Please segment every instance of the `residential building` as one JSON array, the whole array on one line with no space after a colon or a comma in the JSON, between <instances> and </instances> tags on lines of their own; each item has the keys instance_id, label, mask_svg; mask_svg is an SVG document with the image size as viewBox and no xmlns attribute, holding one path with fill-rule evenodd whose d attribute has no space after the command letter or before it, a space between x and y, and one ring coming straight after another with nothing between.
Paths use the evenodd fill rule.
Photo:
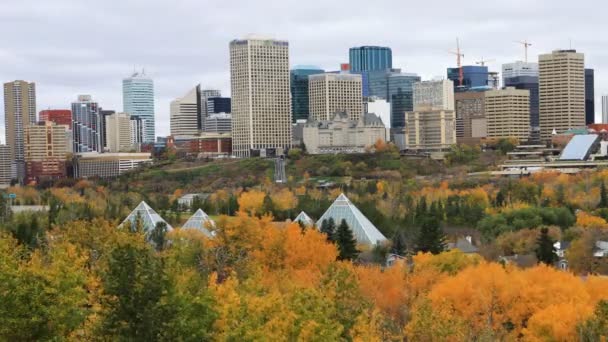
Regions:
<instances>
[{"instance_id":1,"label":"residential building","mask_svg":"<svg viewBox=\"0 0 608 342\"><path fill-rule=\"evenodd\" d=\"M515 89L514 87L509 87L499 90L492 90L485 92L485 113L487 120L487 138L516 138L522 141L528 140L530 131L530 109L529 102L530 94L528 90Z\"/></svg>"},{"instance_id":2,"label":"residential building","mask_svg":"<svg viewBox=\"0 0 608 342\"><path fill-rule=\"evenodd\" d=\"M103 152L103 148L105 137L105 133L103 129L105 122L98 106L98 103L93 101L90 95L79 95L76 102L72 102L72 121L73 143L73 150L75 153L94 152Z\"/></svg>"},{"instance_id":3,"label":"residential building","mask_svg":"<svg viewBox=\"0 0 608 342\"><path fill-rule=\"evenodd\" d=\"M0 189L8 188L11 184L12 177L11 166L12 162L11 153L11 148L7 145L0 145Z\"/></svg>"},{"instance_id":4,"label":"residential building","mask_svg":"<svg viewBox=\"0 0 608 342\"><path fill-rule=\"evenodd\" d=\"M25 129L25 156L26 176L27 182L35 182L43 178L62 178L66 176L66 161L69 151L68 145L69 143L67 132L69 127L65 125L58 125L51 121L42 121L38 123L29 125Z\"/></svg>"},{"instance_id":5,"label":"residential building","mask_svg":"<svg viewBox=\"0 0 608 342\"><path fill-rule=\"evenodd\" d=\"M471 90L464 92L458 92L454 94L455 102L455 111L456 137L458 143L471 144L478 144L482 138L487 137L487 123L485 109L485 91L475 91Z\"/></svg>"},{"instance_id":6,"label":"residential building","mask_svg":"<svg viewBox=\"0 0 608 342\"><path fill-rule=\"evenodd\" d=\"M152 162L151 153L103 153L90 152L86 153L80 153L76 154L73 161L74 173L74 178L110 178L117 177L132 170Z\"/></svg>"},{"instance_id":7,"label":"residential building","mask_svg":"<svg viewBox=\"0 0 608 342\"><path fill-rule=\"evenodd\" d=\"M584 77L585 83L585 124L587 125L595 123L595 103L594 80L594 69L590 69L586 68L584 71L585 79Z\"/></svg>"},{"instance_id":8,"label":"residential building","mask_svg":"<svg viewBox=\"0 0 608 342\"><path fill-rule=\"evenodd\" d=\"M207 117L204 123L203 131L207 133L231 133L231 129L232 115L228 113L214 113Z\"/></svg>"},{"instance_id":9,"label":"residential building","mask_svg":"<svg viewBox=\"0 0 608 342\"><path fill-rule=\"evenodd\" d=\"M338 112L333 115L332 120L310 120L303 126L303 142L306 147L306 151L311 154L342 153L363 153L368 148L372 146L379 140L386 142L388 141L387 130L381 119L376 115L372 113L362 115L358 120L352 120L346 112Z\"/></svg>"},{"instance_id":10,"label":"residential building","mask_svg":"<svg viewBox=\"0 0 608 342\"><path fill-rule=\"evenodd\" d=\"M413 111L432 110L443 110L454 111L454 88L452 80L439 80L437 81L423 81L414 83L413 88Z\"/></svg>"},{"instance_id":11,"label":"residential building","mask_svg":"<svg viewBox=\"0 0 608 342\"><path fill-rule=\"evenodd\" d=\"M407 149L411 150L434 151L440 151L448 149L450 146L456 143L455 116L454 110L429 109L430 110L406 112L405 117L406 126L405 131L405 137Z\"/></svg>"},{"instance_id":12,"label":"residential building","mask_svg":"<svg viewBox=\"0 0 608 342\"><path fill-rule=\"evenodd\" d=\"M608 124L608 95L603 95L602 98L602 123L607 124Z\"/></svg>"},{"instance_id":13,"label":"residential building","mask_svg":"<svg viewBox=\"0 0 608 342\"><path fill-rule=\"evenodd\" d=\"M153 80L142 71L141 73L137 72L133 73L130 77L123 79L123 112L128 113L133 116L137 116L143 120L144 127L143 138L143 143L154 143L155 139L155 120L154 97L154 87Z\"/></svg>"},{"instance_id":14,"label":"residential building","mask_svg":"<svg viewBox=\"0 0 608 342\"><path fill-rule=\"evenodd\" d=\"M292 122L294 123L298 120L307 120L309 117L309 76L312 75L325 73L324 70L315 66L295 66L290 72L290 88L291 96Z\"/></svg>"},{"instance_id":15,"label":"residential building","mask_svg":"<svg viewBox=\"0 0 608 342\"><path fill-rule=\"evenodd\" d=\"M289 43L285 41L252 37L252 38L233 40L230 45L231 90L232 100L232 135L233 153L239 157L249 157L252 150L258 151L272 149L280 153L291 146L291 120L289 58Z\"/></svg>"},{"instance_id":16,"label":"residential building","mask_svg":"<svg viewBox=\"0 0 608 342\"><path fill-rule=\"evenodd\" d=\"M191 136L195 136L199 134L201 129L201 120L200 103L201 99L200 90L200 86L196 86L183 96L172 101L170 105L170 131L172 136L176 137Z\"/></svg>"},{"instance_id":17,"label":"residential building","mask_svg":"<svg viewBox=\"0 0 608 342\"><path fill-rule=\"evenodd\" d=\"M206 117L210 117L208 116L219 113L231 113L231 98L227 97L209 97L206 102ZM204 127L204 122L203 125Z\"/></svg>"},{"instance_id":18,"label":"residential building","mask_svg":"<svg viewBox=\"0 0 608 342\"><path fill-rule=\"evenodd\" d=\"M358 120L363 112L363 102L361 90L361 75L345 73L334 74L327 73L309 76L310 118L314 120L331 120L335 112L346 112L351 120Z\"/></svg>"},{"instance_id":19,"label":"residential building","mask_svg":"<svg viewBox=\"0 0 608 342\"><path fill-rule=\"evenodd\" d=\"M392 68L392 51L389 47L371 46L363 46L359 47L354 47L349 49L349 69L351 73L360 74L362 78L362 94L364 97L373 96L378 96L371 93L369 78L370 73L376 71L384 71Z\"/></svg>"},{"instance_id":20,"label":"residential building","mask_svg":"<svg viewBox=\"0 0 608 342\"><path fill-rule=\"evenodd\" d=\"M72 128L72 115L70 110L66 109L46 109L48 110L43 110L39 112L39 121L48 121L53 122L59 125L63 125L67 126L70 131Z\"/></svg>"},{"instance_id":21,"label":"residential building","mask_svg":"<svg viewBox=\"0 0 608 342\"><path fill-rule=\"evenodd\" d=\"M36 122L36 89L35 84L20 80L4 83L4 112L6 145L9 145L12 164L12 168L15 170L14 175L21 184L25 177L25 164L24 159L25 147L24 145L25 127Z\"/></svg>"},{"instance_id":22,"label":"residential building","mask_svg":"<svg viewBox=\"0 0 608 342\"><path fill-rule=\"evenodd\" d=\"M468 89L479 87L484 87L488 86L489 75L487 66L462 66L463 78L462 84L460 84L460 68L447 68L447 78L453 81L453 85L455 90L462 91Z\"/></svg>"},{"instance_id":23,"label":"residential building","mask_svg":"<svg viewBox=\"0 0 608 342\"><path fill-rule=\"evenodd\" d=\"M129 113L115 113L105 117L106 125L106 132L105 130L107 148L109 152L115 153L120 152L129 152L135 147L132 143L131 130L131 119ZM144 128L144 134L145 132L145 126Z\"/></svg>"},{"instance_id":24,"label":"residential building","mask_svg":"<svg viewBox=\"0 0 608 342\"><path fill-rule=\"evenodd\" d=\"M584 54L578 53L574 50L556 50L551 53L539 55L539 119L541 139L546 140L550 139L553 131L559 134L564 132L568 129L585 126L585 85Z\"/></svg>"}]
</instances>

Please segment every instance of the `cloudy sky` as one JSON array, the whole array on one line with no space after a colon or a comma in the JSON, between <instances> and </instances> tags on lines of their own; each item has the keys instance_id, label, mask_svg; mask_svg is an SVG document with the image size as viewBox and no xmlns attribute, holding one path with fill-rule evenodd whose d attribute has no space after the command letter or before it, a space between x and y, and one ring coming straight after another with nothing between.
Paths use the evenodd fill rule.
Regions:
<instances>
[{"instance_id":1,"label":"cloudy sky","mask_svg":"<svg viewBox=\"0 0 608 342\"><path fill-rule=\"evenodd\" d=\"M134 68L144 68L155 80L157 135L166 135L169 131L169 102L200 82L205 87L217 87L229 96L228 42L253 33L290 41L290 64L316 64L326 69L337 69L340 62L348 62L348 47L362 45L384 45L392 47L394 67L420 74L424 79L445 75L445 68L455 64L455 57L446 52L454 48L456 37L460 38L466 65L482 59L495 60L487 65L498 72L502 63L523 59L524 49L514 41L528 39L533 45L529 51L530 60L535 60L538 54L572 46L585 54L586 66L596 69L596 117L601 111L599 96L608 93L608 36L607 5L598 0L514 0L504 1L442 0L428 1L296 0L26 0L0 0L0 30L4 33L0 42L0 78L3 82L18 79L37 82L37 109L68 108L78 94L90 94L106 109L122 110L121 79L131 74Z\"/></svg>"}]
</instances>

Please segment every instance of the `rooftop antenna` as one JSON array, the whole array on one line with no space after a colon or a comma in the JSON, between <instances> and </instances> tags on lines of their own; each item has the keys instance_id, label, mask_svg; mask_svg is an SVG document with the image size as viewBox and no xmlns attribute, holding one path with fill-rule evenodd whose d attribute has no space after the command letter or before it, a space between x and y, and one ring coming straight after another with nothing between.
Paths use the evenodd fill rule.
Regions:
<instances>
[{"instance_id":1,"label":"rooftop antenna","mask_svg":"<svg viewBox=\"0 0 608 342\"><path fill-rule=\"evenodd\" d=\"M524 46L525 52L525 61L527 64L528 60L528 46L529 48L532 44L526 40L522 41L516 41L516 43L518 43Z\"/></svg>"}]
</instances>

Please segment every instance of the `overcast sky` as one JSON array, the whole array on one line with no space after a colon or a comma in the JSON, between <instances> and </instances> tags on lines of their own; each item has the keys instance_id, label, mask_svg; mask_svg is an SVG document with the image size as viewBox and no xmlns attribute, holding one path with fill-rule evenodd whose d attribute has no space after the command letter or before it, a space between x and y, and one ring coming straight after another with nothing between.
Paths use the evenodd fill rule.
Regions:
<instances>
[{"instance_id":1,"label":"overcast sky","mask_svg":"<svg viewBox=\"0 0 608 342\"><path fill-rule=\"evenodd\" d=\"M425 79L445 75L447 67L455 66L455 56L446 53L455 47L456 36L460 38L466 64L472 64L481 58L495 60L487 65L498 72L502 63L524 59L524 49L514 41L527 39L533 44L529 51L529 60L536 60L538 54L572 46L585 54L586 67L595 68L596 118L601 112L600 95L608 93L608 86L605 81L608 68L608 22L606 18L608 2L585 0L436 1L286 0L99 0L0 0L0 31L4 33L0 42L0 78L3 82L18 79L37 82L37 109L68 108L78 94L90 94L105 109L122 110L122 78L130 75L134 68L143 68L155 81L157 135L167 135L169 131L169 102L197 84L221 89L224 95L230 95L228 45L230 40L254 33L290 41L290 65L311 64L330 70L338 69L339 63L348 61L348 47L363 45L384 45L393 48L393 67L420 74Z\"/></svg>"}]
</instances>

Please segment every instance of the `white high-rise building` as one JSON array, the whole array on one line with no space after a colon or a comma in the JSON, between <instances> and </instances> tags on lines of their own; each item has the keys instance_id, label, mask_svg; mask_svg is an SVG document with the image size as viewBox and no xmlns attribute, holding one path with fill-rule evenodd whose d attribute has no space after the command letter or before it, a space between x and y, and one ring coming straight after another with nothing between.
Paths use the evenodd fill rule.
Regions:
<instances>
[{"instance_id":1,"label":"white high-rise building","mask_svg":"<svg viewBox=\"0 0 608 342\"><path fill-rule=\"evenodd\" d=\"M143 135L144 143L154 143L155 139L155 125L154 102L154 89L153 80L142 71L141 73L136 72L130 77L123 79L123 111L133 116L137 116L143 120L145 125Z\"/></svg>"},{"instance_id":2,"label":"white high-rise building","mask_svg":"<svg viewBox=\"0 0 608 342\"><path fill-rule=\"evenodd\" d=\"M559 134L569 129L585 126L585 81L584 54L578 53L574 50L556 50L549 54L543 54L539 56L539 115L541 139L550 139L554 130Z\"/></svg>"},{"instance_id":3,"label":"white high-rise building","mask_svg":"<svg viewBox=\"0 0 608 342\"><path fill-rule=\"evenodd\" d=\"M449 80L434 80L432 81L423 81L414 83L413 88L413 105L414 111L437 110L443 110L454 111L454 88L453 81Z\"/></svg>"},{"instance_id":4,"label":"white high-rise building","mask_svg":"<svg viewBox=\"0 0 608 342\"><path fill-rule=\"evenodd\" d=\"M537 77L539 73L539 68L538 63L518 61L515 62L503 64L502 68L503 86L505 83L505 79L510 78L522 76L528 76Z\"/></svg>"},{"instance_id":5,"label":"white high-rise building","mask_svg":"<svg viewBox=\"0 0 608 342\"><path fill-rule=\"evenodd\" d=\"M198 104L200 100L198 97L199 91L198 92L199 87L198 86L191 89L187 94L180 98L178 98L171 102L170 107L170 132L173 137L182 137L195 136L200 133L200 113Z\"/></svg>"},{"instance_id":6,"label":"white high-rise building","mask_svg":"<svg viewBox=\"0 0 608 342\"><path fill-rule=\"evenodd\" d=\"M115 113L110 115L105 116L106 126L106 142L109 152L129 152L133 147L131 140L131 124L130 115L127 113Z\"/></svg>"},{"instance_id":7,"label":"white high-rise building","mask_svg":"<svg viewBox=\"0 0 608 342\"><path fill-rule=\"evenodd\" d=\"M311 119L318 120L331 120L336 112L346 112L351 120L357 121L363 113L362 86L362 76L359 74L339 73L341 74L327 73L323 74L309 75L309 113Z\"/></svg>"},{"instance_id":8,"label":"white high-rise building","mask_svg":"<svg viewBox=\"0 0 608 342\"><path fill-rule=\"evenodd\" d=\"M603 95L602 98L602 123L607 124L608 124L608 95Z\"/></svg>"},{"instance_id":9,"label":"white high-rise building","mask_svg":"<svg viewBox=\"0 0 608 342\"><path fill-rule=\"evenodd\" d=\"M247 157L251 155L251 151L273 149L282 150L291 146L291 136L292 132L291 119L289 62L289 45L287 41L261 38L234 39L230 44L230 62L232 106L232 150L234 155L241 157Z\"/></svg>"}]
</instances>

